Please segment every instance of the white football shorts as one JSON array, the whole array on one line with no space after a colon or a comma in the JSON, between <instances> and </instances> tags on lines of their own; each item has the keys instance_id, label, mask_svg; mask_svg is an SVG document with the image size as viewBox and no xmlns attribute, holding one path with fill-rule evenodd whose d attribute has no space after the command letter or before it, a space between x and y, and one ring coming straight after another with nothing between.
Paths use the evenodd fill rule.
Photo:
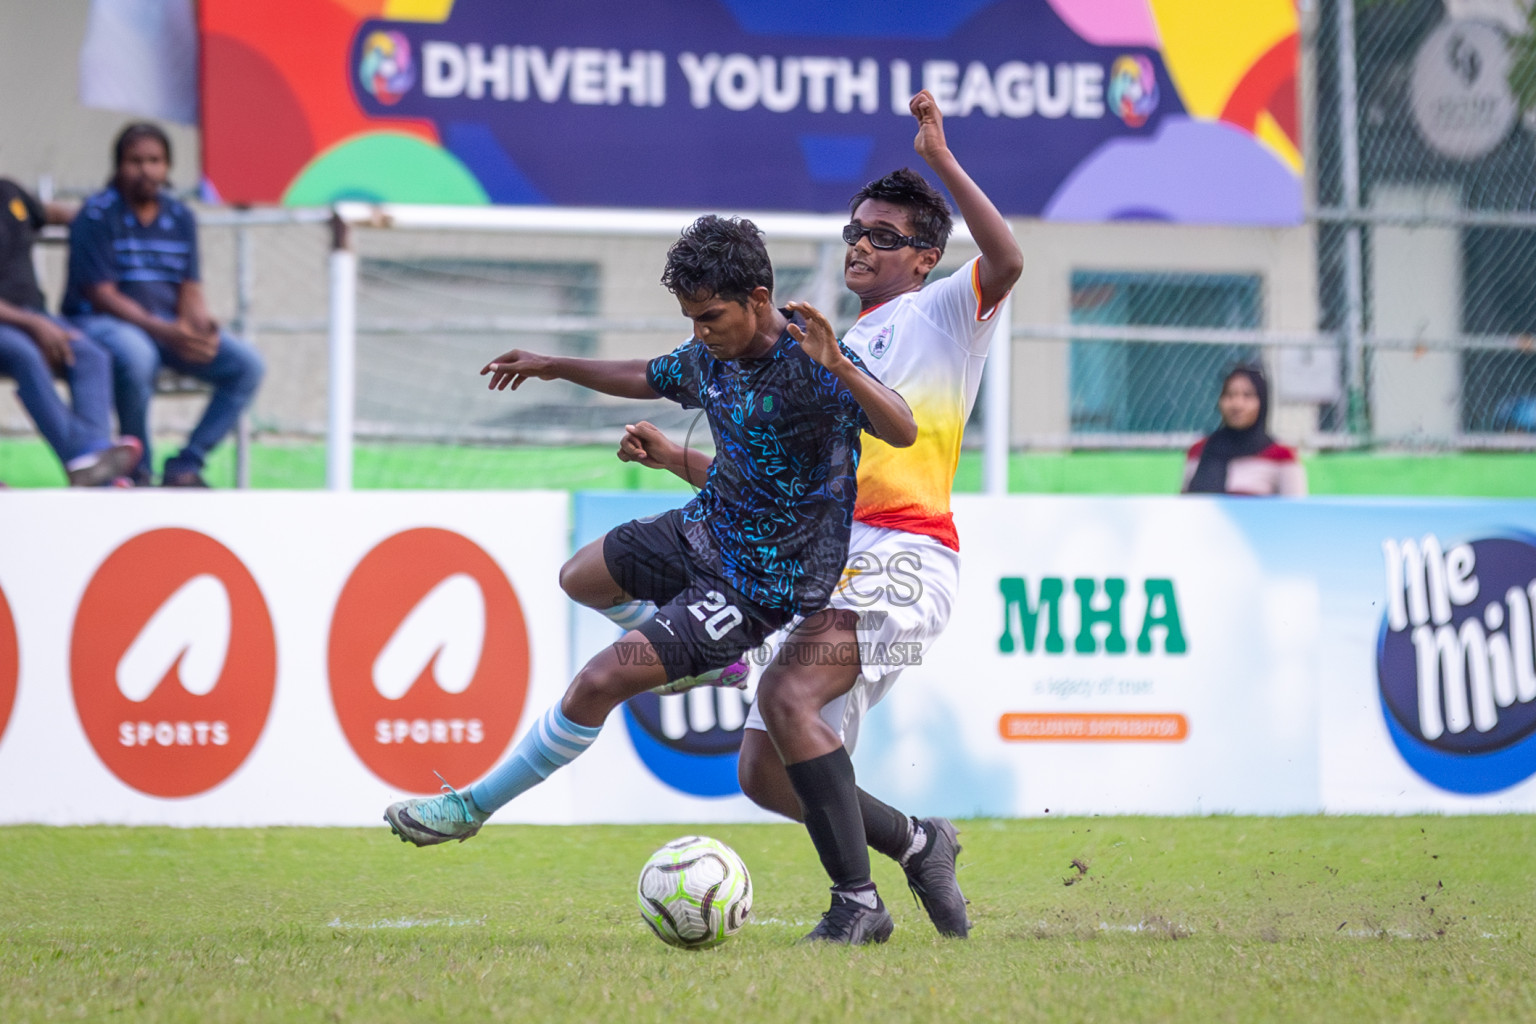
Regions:
<instances>
[{"instance_id":1,"label":"white football shorts","mask_svg":"<svg viewBox=\"0 0 1536 1024\"><path fill-rule=\"evenodd\" d=\"M855 522L852 527L848 560L842 578L830 602L830 607L852 609L860 613L857 656L861 671L851 691L823 707L822 718L841 737L847 750L854 751L863 715L885 697L907 665L921 663L928 646L946 627L956 598L959 574L959 554L932 537ZM751 654L753 692L762 667L772 662L785 638L801 623L798 618ZM812 644L810 656L835 658L847 664L856 652L841 650L830 644L817 647ZM743 728L767 730L755 700L748 711Z\"/></svg>"}]
</instances>

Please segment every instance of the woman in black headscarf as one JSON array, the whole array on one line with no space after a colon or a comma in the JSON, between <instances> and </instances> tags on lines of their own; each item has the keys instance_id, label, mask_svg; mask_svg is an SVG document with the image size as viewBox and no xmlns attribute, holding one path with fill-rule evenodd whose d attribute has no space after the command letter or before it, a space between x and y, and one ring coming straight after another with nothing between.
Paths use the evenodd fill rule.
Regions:
<instances>
[{"instance_id":1,"label":"woman in black headscarf","mask_svg":"<svg viewBox=\"0 0 1536 1024\"><path fill-rule=\"evenodd\" d=\"M1306 494L1306 476L1294 450L1278 443L1265 431L1268 415L1268 385L1261 369L1255 366L1242 366L1231 371L1224 380L1218 406L1223 425L1190 448L1186 459L1183 493L1302 496Z\"/></svg>"}]
</instances>

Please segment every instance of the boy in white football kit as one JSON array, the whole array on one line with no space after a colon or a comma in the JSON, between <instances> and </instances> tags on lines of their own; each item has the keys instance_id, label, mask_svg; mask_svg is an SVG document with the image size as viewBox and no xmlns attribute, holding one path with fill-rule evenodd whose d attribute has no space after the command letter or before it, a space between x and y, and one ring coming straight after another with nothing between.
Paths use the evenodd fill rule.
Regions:
<instances>
[{"instance_id":1,"label":"boy in white football kit","mask_svg":"<svg viewBox=\"0 0 1536 1024\"><path fill-rule=\"evenodd\" d=\"M963 434L996 326L993 315L1022 271L1022 255L1004 219L947 148L938 104L926 90L910 101L919 129L914 145L954 198L981 253L945 280L923 287L942 254L952 226L945 198L914 172L901 170L866 186L850 201L851 222L846 228L845 284L861 299L862 313L842 340L881 382L906 398L919 428L916 443L902 451L869 439L858 468L856 504L847 567L828 608L794 626L763 675L745 726L739 762L741 788L756 804L805 823L832 883L832 907L807 939L849 944L884 942L894 926L870 878L868 846L901 862L913 890L942 935L965 938L969 931L966 904L955 877L957 845L954 827L945 818L911 819L857 787L850 755L863 717L947 624L957 589L960 547L948 504ZM655 429L644 423L632 429L649 449L668 444Z\"/></svg>"}]
</instances>

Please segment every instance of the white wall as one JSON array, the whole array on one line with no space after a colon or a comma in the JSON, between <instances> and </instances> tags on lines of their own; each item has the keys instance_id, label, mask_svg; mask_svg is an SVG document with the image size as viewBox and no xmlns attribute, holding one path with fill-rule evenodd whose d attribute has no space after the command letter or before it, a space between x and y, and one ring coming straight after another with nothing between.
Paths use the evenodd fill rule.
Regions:
<instances>
[{"instance_id":1,"label":"white wall","mask_svg":"<svg viewBox=\"0 0 1536 1024\"><path fill-rule=\"evenodd\" d=\"M88 0L8 0L0 6L0 95L7 98L0 106L0 173L33 189L44 174L62 191L80 195L100 188L111 172L111 142L117 131L128 121L142 119L132 114L84 108L78 101L78 60L90 5ZM166 124L175 154L172 183L180 189L194 192L199 182L201 154L197 129L187 126Z\"/></svg>"}]
</instances>

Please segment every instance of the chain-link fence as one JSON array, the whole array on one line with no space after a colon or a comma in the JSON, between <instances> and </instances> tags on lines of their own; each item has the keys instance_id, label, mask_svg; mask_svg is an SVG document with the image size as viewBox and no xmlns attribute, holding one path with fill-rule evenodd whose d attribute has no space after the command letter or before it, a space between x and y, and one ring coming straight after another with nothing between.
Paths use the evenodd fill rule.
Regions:
<instances>
[{"instance_id":1,"label":"chain-link fence","mask_svg":"<svg viewBox=\"0 0 1536 1024\"><path fill-rule=\"evenodd\" d=\"M1305 447L1536 448L1536 102L1536 11L1527 0L1322 0L1301 5L1299 123L1308 214L1295 228L1209 228L1165 224L1014 222L1029 264L1012 300L1010 387L986 391L979 409L1006 400L1012 448L1175 447L1214 427L1218 379L1235 362L1263 361L1274 386L1274 434ZM484 391L477 370L511 346L609 358L642 358L667 350L686 336L686 323L659 282L667 233L604 232L601 223L504 229L471 219L458 226L356 224L352 242L358 258L355 435L361 440L431 443L611 443L624 423L644 414L681 433L692 418L661 405L643 410L555 382L528 386L515 399ZM205 277L214 309L264 350L270 372L250 418L257 437L324 437L328 412L328 211L204 211ZM815 301L845 327L857 315L856 299L841 287L842 247L832 232L768 237L778 276L777 298ZM975 252L961 238L939 268L946 274Z\"/></svg>"},{"instance_id":2,"label":"chain-link fence","mask_svg":"<svg viewBox=\"0 0 1536 1024\"><path fill-rule=\"evenodd\" d=\"M1312 48L1316 78L1314 176L1317 198L1319 327L1342 336L1352 403L1344 422L1351 435L1369 441L1458 446L1530 446L1536 435L1536 228L1536 123L1533 119L1536 12L1523 0L1476 2L1468 0L1330 0L1318 11Z\"/></svg>"},{"instance_id":3,"label":"chain-link fence","mask_svg":"<svg viewBox=\"0 0 1536 1024\"><path fill-rule=\"evenodd\" d=\"M658 284L666 246L678 230L611 235L586 231L506 229L487 222L466 228L410 226L367 219L348 223L348 243L356 255L355 435L359 440L405 443L610 443L637 414L635 405L557 381L528 386L515 398L487 391L478 370L495 355L514 347L575 356L647 358L685 341L689 329L673 298ZM327 430L330 314L327 261L333 240L329 211L207 211L200 225L212 309L255 340L269 360L268 378L250 417L257 435L318 439ZM855 300L826 291L843 248L799 242L774 243L777 300L815 300L845 328L858 313ZM666 428L686 431L695 417L664 402L642 413Z\"/></svg>"}]
</instances>

